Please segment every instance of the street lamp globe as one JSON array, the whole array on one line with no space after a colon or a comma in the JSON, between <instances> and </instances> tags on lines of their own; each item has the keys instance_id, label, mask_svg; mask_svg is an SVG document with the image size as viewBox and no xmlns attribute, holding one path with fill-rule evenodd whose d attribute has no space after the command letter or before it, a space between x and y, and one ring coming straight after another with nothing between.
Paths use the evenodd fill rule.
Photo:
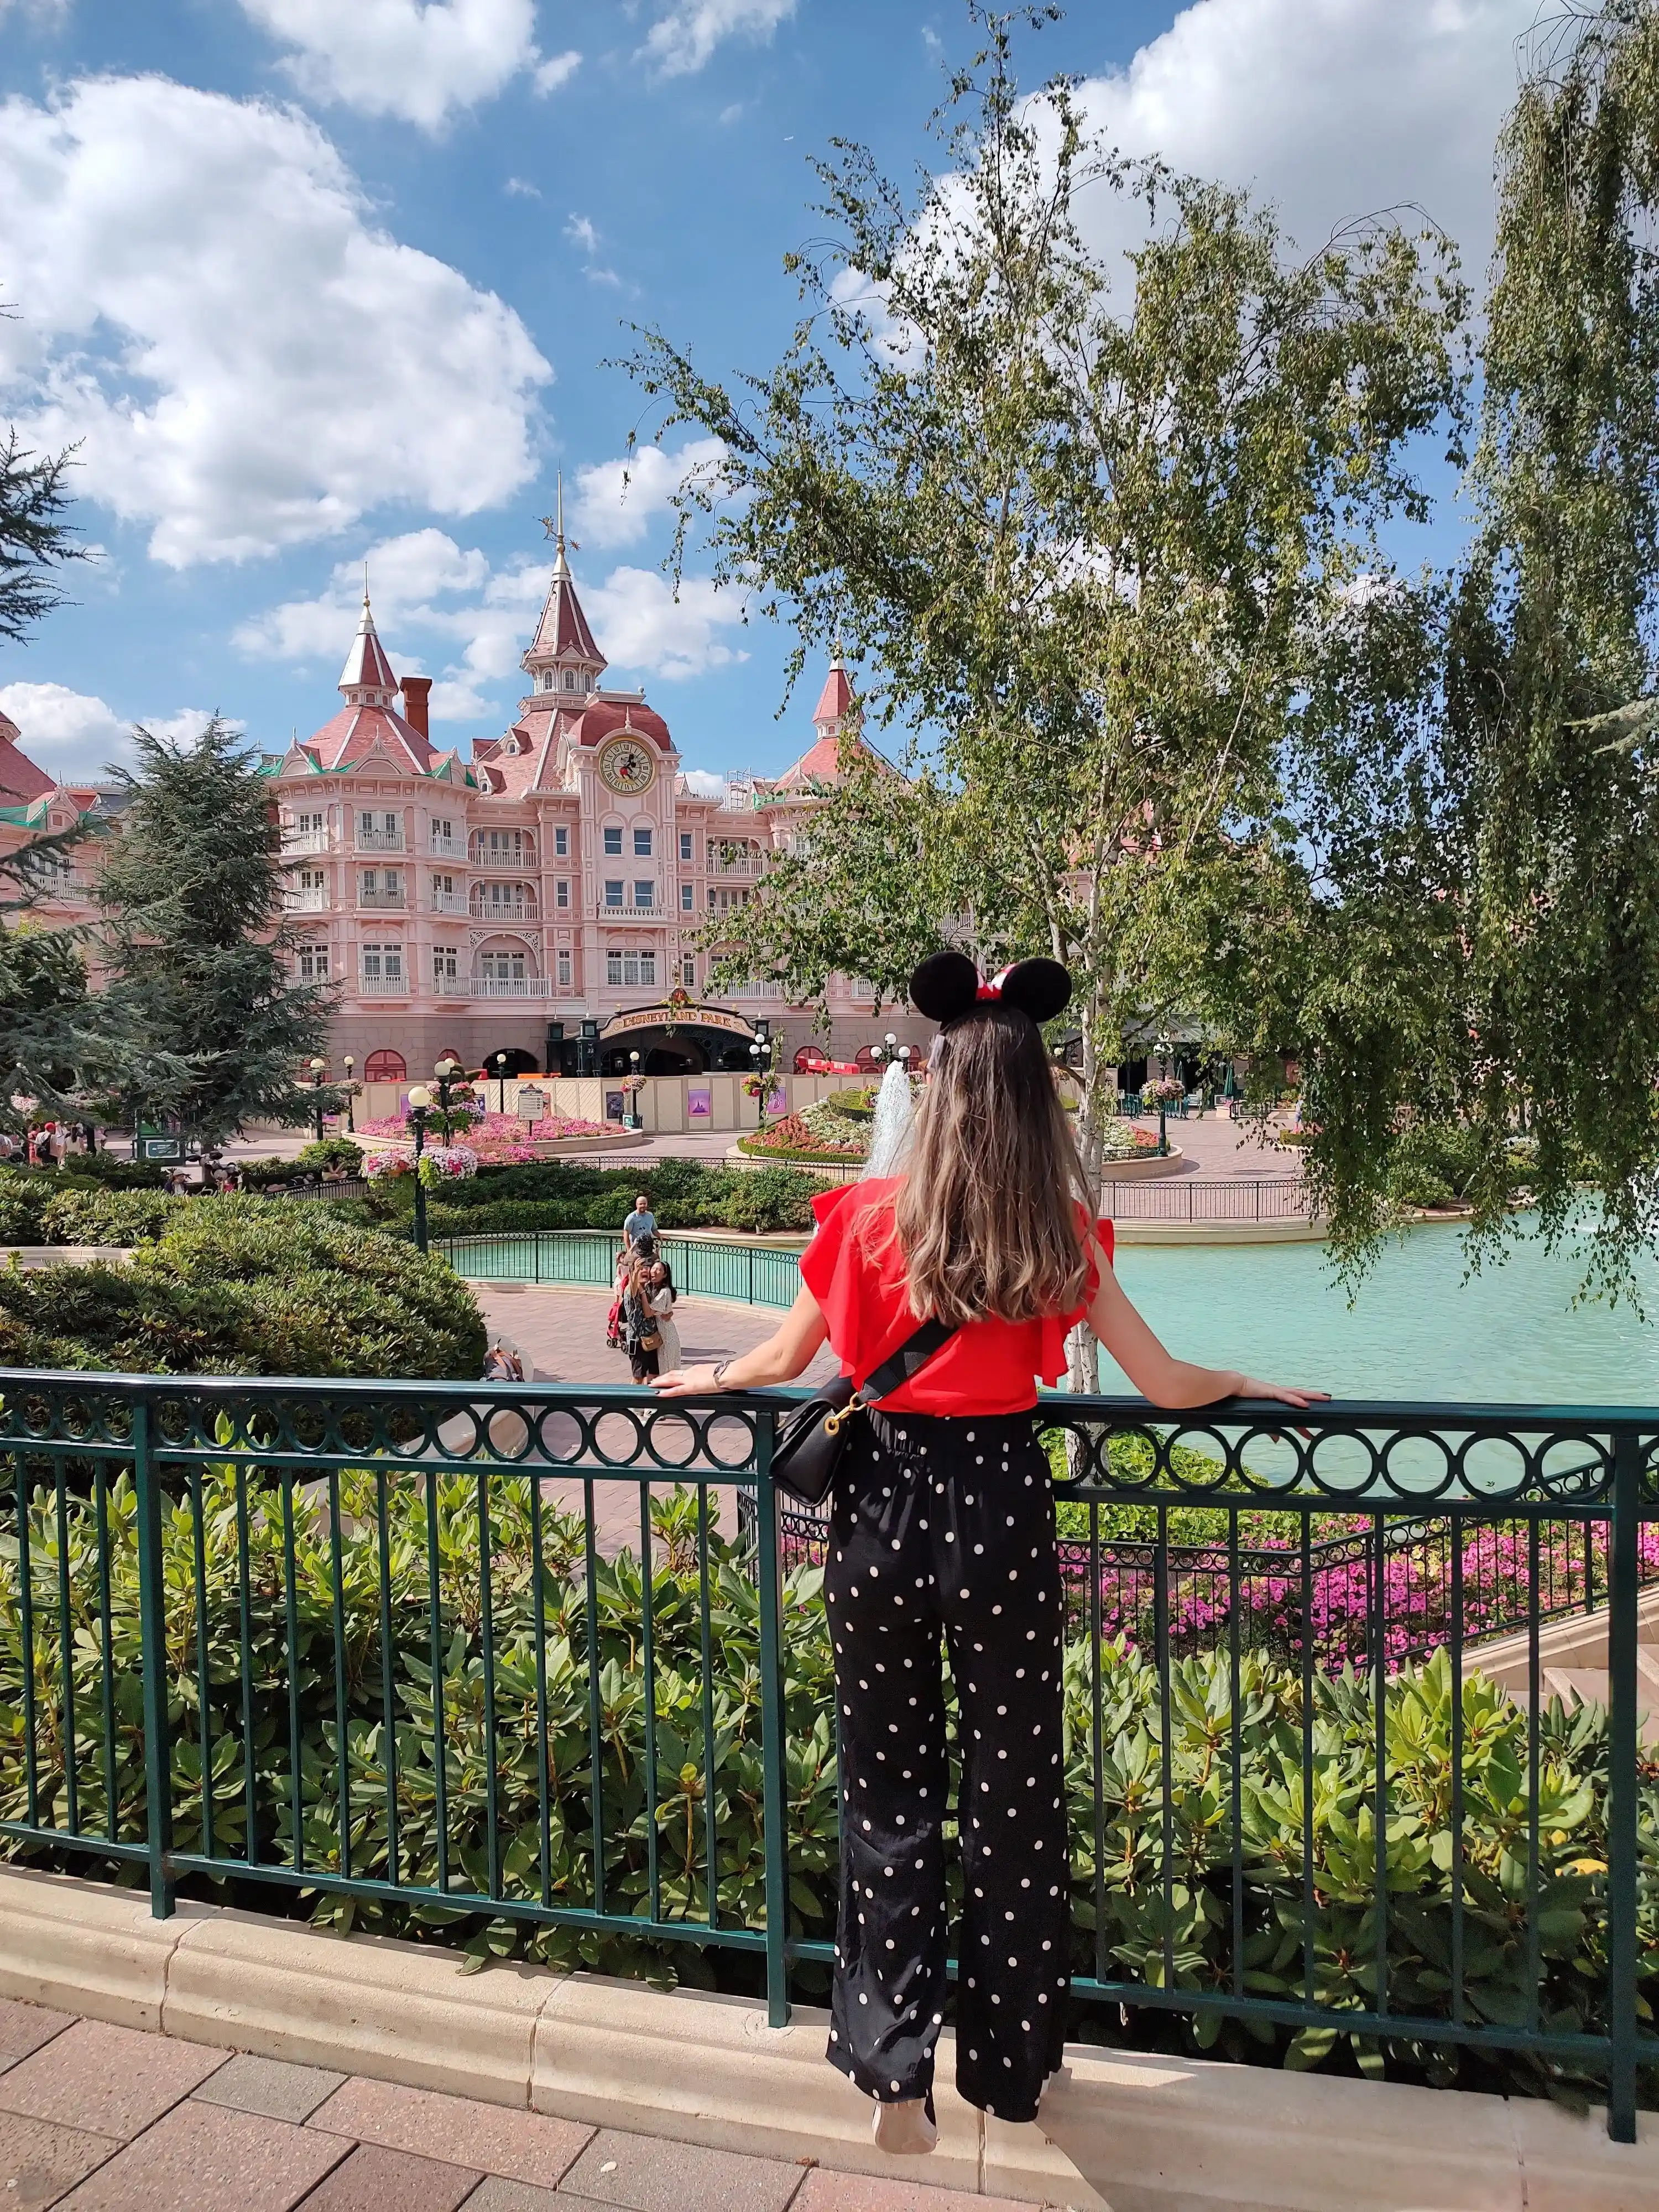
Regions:
<instances>
[{"instance_id":1,"label":"street lamp globe","mask_svg":"<svg viewBox=\"0 0 1659 2212\"><path fill-rule=\"evenodd\" d=\"M423 1112L430 1109L432 1103L431 1091L424 1085L417 1085L410 1089L407 1096L407 1102L410 1111Z\"/></svg>"},{"instance_id":2,"label":"street lamp globe","mask_svg":"<svg viewBox=\"0 0 1659 2212\"><path fill-rule=\"evenodd\" d=\"M890 1053L893 1050L896 1043L896 1034L889 1032L885 1036L884 1041Z\"/></svg>"},{"instance_id":3,"label":"street lamp globe","mask_svg":"<svg viewBox=\"0 0 1659 2212\"><path fill-rule=\"evenodd\" d=\"M343 1055L343 1064L349 1080L356 1066L355 1056L349 1054Z\"/></svg>"},{"instance_id":4,"label":"street lamp globe","mask_svg":"<svg viewBox=\"0 0 1659 2212\"><path fill-rule=\"evenodd\" d=\"M313 1058L308 1064L313 1076L319 1076L325 1071L327 1063L322 1058Z\"/></svg>"}]
</instances>

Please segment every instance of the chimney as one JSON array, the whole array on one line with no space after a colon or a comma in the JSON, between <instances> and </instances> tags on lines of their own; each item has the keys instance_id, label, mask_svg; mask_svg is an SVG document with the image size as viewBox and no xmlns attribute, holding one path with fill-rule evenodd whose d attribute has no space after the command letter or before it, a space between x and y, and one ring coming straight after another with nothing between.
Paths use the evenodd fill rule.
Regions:
<instances>
[{"instance_id":1,"label":"chimney","mask_svg":"<svg viewBox=\"0 0 1659 2212\"><path fill-rule=\"evenodd\" d=\"M434 679L426 677L407 676L401 679L404 718L423 738L429 737L428 720L428 698Z\"/></svg>"}]
</instances>

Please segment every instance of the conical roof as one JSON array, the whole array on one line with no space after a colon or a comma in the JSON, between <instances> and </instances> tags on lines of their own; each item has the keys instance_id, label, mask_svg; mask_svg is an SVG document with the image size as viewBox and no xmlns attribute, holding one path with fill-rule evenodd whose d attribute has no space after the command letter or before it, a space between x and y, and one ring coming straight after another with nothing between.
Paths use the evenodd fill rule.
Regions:
<instances>
[{"instance_id":1,"label":"conical roof","mask_svg":"<svg viewBox=\"0 0 1659 2212\"><path fill-rule=\"evenodd\" d=\"M3 711L0 711L0 801L31 800L51 793L57 787L53 778L28 758L21 750L21 732Z\"/></svg>"},{"instance_id":2,"label":"conical roof","mask_svg":"<svg viewBox=\"0 0 1659 2212\"><path fill-rule=\"evenodd\" d=\"M560 662L568 665L586 664L595 678L608 665L599 648L579 600L567 557L567 542L562 525L562 476L558 483L556 517L544 519L556 545L555 559L548 594L532 643L522 657L520 666L533 675Z\"/></svg>"},{"instance_id":3,"label":"conical roof","mask_svg":"<svg viewBox=\"0 0 1659 2212\"><path fill-rule=\"evenodd\" d=\"M362 702L388 705L399 687L377 634L366 589L360 623L337 686L348 698L353 691L385 694L384 697Z\"/></svg>"},{"instance_id":4,"label":"conical roof","mask_svg":"<svg viewBox=\"0 0 1659 2212\"><path fill-rule=\"evenodd\" d=\"M854 702L853 692L838 650L833 656L823 690L812 718L815 726L821 728L839 725L851 710Z\"/></svg>"}]
</instances>

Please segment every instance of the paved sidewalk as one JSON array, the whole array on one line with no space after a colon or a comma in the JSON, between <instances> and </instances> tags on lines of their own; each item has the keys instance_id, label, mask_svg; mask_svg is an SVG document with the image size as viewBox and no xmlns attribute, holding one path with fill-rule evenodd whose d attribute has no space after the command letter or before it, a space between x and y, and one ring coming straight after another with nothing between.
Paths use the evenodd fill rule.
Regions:
<instances>
[{"instance_id":1,"label":"paved sidewalk","mask_svg":"<svg viewBox=\"0 0 1659 2212\"><path fill-rule=\"evenodd\" d=\"M1030 2212L1003 2199L861 2177L603 2129L556 2118L206 2047L0 1998L0 2205L74 2212Z\"/></svg>"}]
</instances>

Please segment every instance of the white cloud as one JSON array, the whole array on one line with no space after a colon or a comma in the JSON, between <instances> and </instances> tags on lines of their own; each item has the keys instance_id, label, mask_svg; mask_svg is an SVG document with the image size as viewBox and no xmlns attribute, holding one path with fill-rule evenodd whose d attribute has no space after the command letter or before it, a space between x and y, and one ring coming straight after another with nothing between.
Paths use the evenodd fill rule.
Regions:
<instances>
[{"instance_id":1,"label":"white cloud","mask_svg":"<svg viewBox=\"0 0 1659 2212\"><path fill-rule=\"evenodd\" d=\"M539 63L533 73L533 82L537 91L544 96L550 95L562 88L580 65L582 57L577 50L568 50Z\"/></svg>"},{"instance_id":2,"label":"white cloud","mask_svg":"<svg viewBox=\"0 0 1659 2212\"><path fill-rule=\"evenodd\" d=\"M742 622L743 607L706 579L684 578L676 596L667 579L657 571L623 567L613 570L602 586L585 595L586 608L595 635L613 665L676 681L747 659L747 653L721 642L716 632Z\"/></svg>"},{"instance_id":3,"label":"white cloud","mask_svg":"<svg viewBox=\"0 0 1659 2212\"><path fill-rule=\"evenodd\" d=\"M627 457L584 467L577 471L573 526L584 543L603 547L635 544L644 536L652 520L670 511L672 495L690 468L712 471L724 458L726 448L718 438L690 441L673 454L648 443Z\"/></svg>"},{"instance_id":4,"label":"white cloud","mask_svg":"<svg viewBox=\"0 0 1659 2212\"><path fill-rule=\"evenodd\" d=\"M81 694L57 683L16 682L0 687L0 708L18 727L21 749L51 775L86 772L87 763L95 761L99 765L126 741L130 728L100 697Z\"/></svg>"},{"instance_id":5,"label":"white cloud","mask_svg":"<svg viewBox=\"0 0 1659 2212\"><path fill-rule=\"evenodd\" d=\"M209 710L188 707L165 715L142 714L130 720L120 717L100 696L82 694L58 683L17 682L0 686L0 708L18 727L22 750L48 774L63 781L102 780L109 764L132 762L131 731L135 720L159 737L182 743L195 738L210 718ZM239 732L245 725L227 716L228 726Z\"/></svg>"},{"instance_id":6,"label":"white cloud","mask_svg":"<svg viewBox=\"0 0 1659 2212\"><path fill-rule=\"evenodd\" d=\"M1346 219L1413 202L1461 245L1467 275L1480 280L1493 234L1492 149L1498 127L1516 90L1516 40L1536 18L1536 0L1197 0L1120 73L1085 82L1079 94L1092 123L1126 155L1161 155L1176 168L1250 189L1275 204L1287 229L1304 250L1315 250ZM1116 243L1133 211L1103 185L1085 204L1084 221L1100 243Z\"/></svg>"},{"instance_id":7,"label":"white cloud","mask_svg":"<svg viewBox=\"0 0 1659 2212\"><path fill-rule=\"evenodd\" d=\"M245 14L293 52L283 65L305 94L341 103L371 115L392 115L434 132L454 113L495 95L520 70L530 70L537 91L550 94L568 81L582 58L573 51L543 61L535 45L535 0L240 0Z\"/></svg>"},{"instance_id":8,"label":"white cloud","mask_svg":"<svg viewBox=\"0 0 1659 2212\"><path fill-rule=\"evenodd\" d=\"M33 445L84 441L85 489L124 519L152 524L151 555L179 568L205 558L240 558L342 532L369 508L398 499L459 515L501 501L535 473L536 392L552 374L515 313L452 268L374 226L360 185L317 126L295 112L143 77L82 80L45 109L21 98L0 105L0 205L6 209L6 279L16 318L0 323L0 389Z\"/></svg>"},{"instance_id":9,"label":"white cloud","mask_svg":"<svg viewBox=\"0 0 1659 2212\"><path fill-rule=\"evenodd\" d=\"M584 273L590 282L613 287L621 287L622 280L615 270L598 261L600 235L592 220L585 215L571 213L563 228L563 234L585 257Z\"/></svg>"},{"instance_id":10,"label":"white cloud","mask_svg":"<svg viewBox=\"0 0 1659 2212\"><path fill-rule=\"evenodd\" d=\"M724 775L710 771L692 769L684 772L684 780L690 791L697 797L724 800L727 791L727 780Z\"/></svg>"},{"instance_id":11,"label":"white cloud","mask_svg":"<svg viewBox=\"0 0 1659 2212\"><path fill-rule=\"evenodd\" d=\"M769 39L778 24L793 15L796 0L679 0L671 11L653 24L641 51L644 58L666 77L693 73L702 69L721 43L734 36L762 40Z\"/></svg>"},{"instance_id":12,"label":"white cloud","mask_svg":"<svg viewBox=\"0 0 1659 2212\"><path fill-rule=\"evenodd\" d=\"M543 196L538 187L529 180L514 176L507 179L503 187L504 195L510 197L521 197L540 200Z\"/></svg>"}]
</instances>

